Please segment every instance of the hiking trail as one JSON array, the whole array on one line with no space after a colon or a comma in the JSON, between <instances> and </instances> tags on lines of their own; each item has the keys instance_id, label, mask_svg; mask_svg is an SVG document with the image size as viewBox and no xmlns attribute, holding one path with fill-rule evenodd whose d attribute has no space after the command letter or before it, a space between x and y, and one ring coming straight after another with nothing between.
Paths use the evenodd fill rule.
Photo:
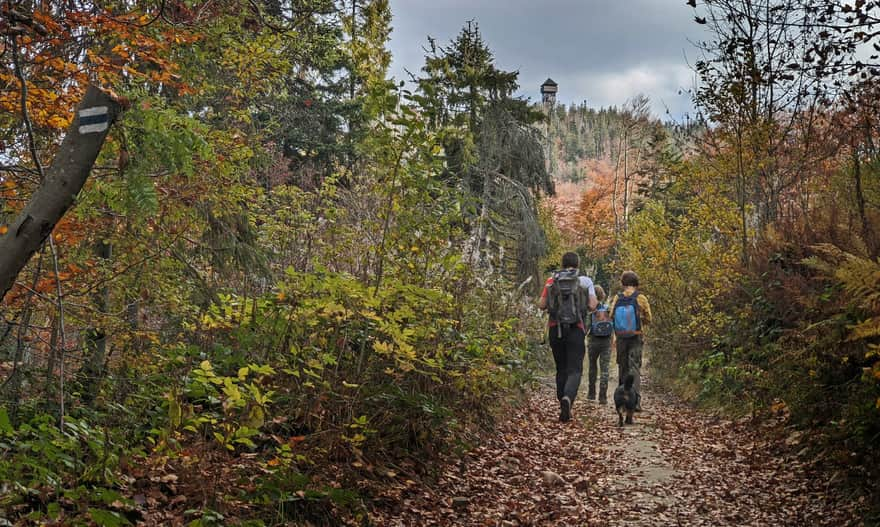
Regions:
<instances>
[{"instance_id":1,"label":"hiking trail","mask_svg":"<svg viewBox=\"0 0 880 527\"><path fill-rule=\"evenodd\" d=\"M809 467L807 450L798 444L797 435L779 435L783 429L774 421L756 424L749 418L732 421L704 414L681 403L677 398L653 389L649 379L642 382L644 412L635 415L635 424L619 428L613 404L601 406L582 397L575 401L571 423L559 423L552 378L542 381L531 396L477 446L462 456L448 456L438 470L436 480L410 483L408 487L389 490L372 513L374 524L389 526L438 525L486 526L551 525L623 526L818 525L857 525L855 511L858 505L835 493L834 476ZM585 379L580 392L586 394Z\"/></svg>"}]
</instances>

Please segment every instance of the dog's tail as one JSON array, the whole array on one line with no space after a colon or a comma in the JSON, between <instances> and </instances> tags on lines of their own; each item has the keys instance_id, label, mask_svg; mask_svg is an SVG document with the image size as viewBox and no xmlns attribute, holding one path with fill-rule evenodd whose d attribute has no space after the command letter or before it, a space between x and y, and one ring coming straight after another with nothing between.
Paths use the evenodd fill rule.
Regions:
<instances>
[{"instance_id":1,"label":"dog's tail","mask_svg":"<svg viewBox=\"0 0 880 527\"><path fill-rule=\"evenodd\" d=\"M626 390L631 390L634 382L634 376L633 374L629 374L625 377L624 382L624 386Z\"/></svg>"}]
</instances>

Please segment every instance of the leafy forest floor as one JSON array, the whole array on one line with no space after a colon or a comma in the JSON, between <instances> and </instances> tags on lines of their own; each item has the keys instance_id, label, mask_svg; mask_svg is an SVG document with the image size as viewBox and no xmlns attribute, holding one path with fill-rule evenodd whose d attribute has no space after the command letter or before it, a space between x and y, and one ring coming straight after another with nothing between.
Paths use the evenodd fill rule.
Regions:
<instances>
[{"instance_id":1,"label":"leafy forest floor","mask_svg":"<svg viewBox=\"0 0 880 527\"><path fill-rule=\"evenodd\" d=\"M546 379L484 442L462 457L449 458L438 471L436 482L410 483L391 490L375 506L373 524L388 526L439 525L495 526L536 525L834 525L860 525L859 511L865 503L842 490L841 474L813 464L811 451L799 434L785 429L781 417L754 421L749 417L733 421L705 414L652 387L649 381L643 384L643 413L636 414L635 425L618 428L615 407L581 399L575 402L572 422L560 424L551 379Z\"/></svg>"}]
</instances>

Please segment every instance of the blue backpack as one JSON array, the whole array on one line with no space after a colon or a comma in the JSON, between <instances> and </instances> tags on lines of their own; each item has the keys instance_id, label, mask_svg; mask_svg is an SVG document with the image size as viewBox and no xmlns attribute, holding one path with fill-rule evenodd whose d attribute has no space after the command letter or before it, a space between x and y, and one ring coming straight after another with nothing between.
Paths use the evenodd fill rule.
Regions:
<instances>
[{"instance_id":1,"label":"blue backpack","mask_svg":"<svg viewBox=\"0 0 880 527\"><path fill-rule=\"evenodd\" d=\"M591 316L591 320L590 335L594 337L610 337L613 332L614 328L607 305L603 303L599 303L595 311Z\"/></svg>"},{"instance_id":2,"label":"blue backpack","mask_svg":"<svg viewBox=\"0 0 880 527\"><path fill-rule=\"evenodd\" d=\"M641 334L641 324L639 312L639 306L637 300L638 292L636 291L630 296L626 296L622 293L619 294L614 307L613 318L614 332L618 338L630 338Z\"/></svg>"}]
</instances>

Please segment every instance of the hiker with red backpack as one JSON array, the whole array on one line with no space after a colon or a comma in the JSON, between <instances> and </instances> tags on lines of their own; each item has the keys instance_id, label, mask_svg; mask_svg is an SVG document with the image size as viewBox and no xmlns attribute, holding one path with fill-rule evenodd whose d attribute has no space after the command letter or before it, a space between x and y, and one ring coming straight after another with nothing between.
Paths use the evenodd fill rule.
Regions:
<instances>
[{"instance_id":1,"label":"hiker with red backpack","mask_svg":"<svg viewBox=\"0 0 880 527\"><path fill-rule=\"evenodd\" d=\"M611 342L614 331L609 308L605 303L606 295L603 288L598 285L594 286L598 304L590 316L587 353L588 357L588 400L595 400L597 395L596 388L597 372L599 379L598 402L602 405L607 404L607 392L609 377L609 371L611 355Z\"/></svg>"},{"instance_id":2,"label":"hiker with red backpack","mask_svg":"<svg viewBox=\"0 0 880 527\"><path fill-rule=\"evenodd\" d=\"M647 297L638 291L639 283L638 275L632 271L625 271L621 276L621 283L623 291L616 295L610 306L610 310L613 323L620 383L631 373L634 378L634 390L640 394L640 374L642 363L642 353L644 341L644 328L651 323L652 315ZM639 403L635 411L642 411Z\"/></svg>"},{"instance_id":3,"label":"hiker with red backpack","mask_svg":"<svg viewBox=\"0 0 880 527\"><path fill-rule=\"evenodd\" d=\"M560 408L560 421L566 422L571 419L571 407L576 397L581 380L585 350L586 322L588 313L594 310L598 302L592 281L589 277L578 275L579 258L576 253L568 252L562 256L561 269L555 272L546 282L538 305L549 312L548 335L556 367L556 387Z\"/></svg>"}]
</instances>

